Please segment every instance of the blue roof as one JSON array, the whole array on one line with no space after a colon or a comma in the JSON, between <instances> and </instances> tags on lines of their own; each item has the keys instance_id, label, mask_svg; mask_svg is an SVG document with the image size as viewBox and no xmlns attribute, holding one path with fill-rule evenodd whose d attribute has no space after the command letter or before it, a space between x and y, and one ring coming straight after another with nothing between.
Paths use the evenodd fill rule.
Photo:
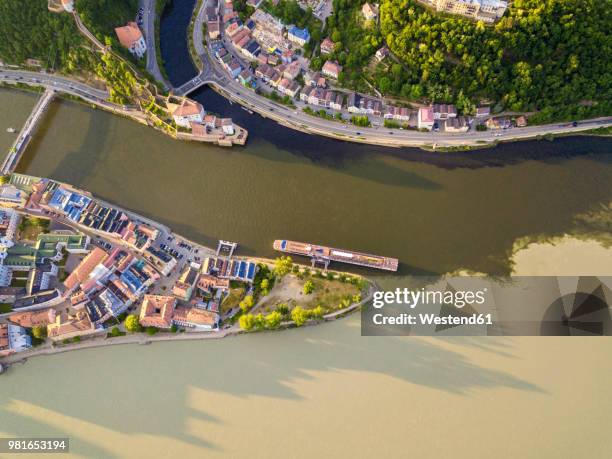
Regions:
<instances>
[{"instance_id":1,"label":"blue roof","mask_svg":"<svg viewBox=\"0 0 612 459\"><path fill-rule=\"evenodd\" d=\"M296 26L294 26L289 29L289 34L293 35L303 40L307 41L310 39L310 35L308 30L307 28L301 29Z\"/></svg>"}]
</instances>

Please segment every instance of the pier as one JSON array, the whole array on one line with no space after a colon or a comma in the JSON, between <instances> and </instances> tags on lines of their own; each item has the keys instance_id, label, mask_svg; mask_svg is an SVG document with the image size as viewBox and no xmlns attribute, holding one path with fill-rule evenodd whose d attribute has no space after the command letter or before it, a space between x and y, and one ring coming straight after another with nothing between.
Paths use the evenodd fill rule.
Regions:
<instances>
[{"instance_id":1,"label":"pier","mask_svg":"<svg viewBox=\"0 0 612 459\"><path fill-rule=\"evenodd\" d=\"M275 250L287 253L309 257L312 259L313 266L322 265L326 270L331 261L335 261L371 268L379 269L396 272L399 264L399 259L367 254L349 250L337 249L324 246L285 240L275 240L273 246Z\"/></svg>"},{"instance_id":2,"label":"pier","mask_svg":"<svg viewBox=\"0 0 612 459\"><path fill-rule=\"evenodd\" d=\"M16 167L32 136L34 130L42 118L42 116L48 107L55 94L54 90L47 88L41 98L40 98L30 114L17 138L9 150L2 166L2 174L5 175L13 172Z\"/></svg>"}]
</instances>

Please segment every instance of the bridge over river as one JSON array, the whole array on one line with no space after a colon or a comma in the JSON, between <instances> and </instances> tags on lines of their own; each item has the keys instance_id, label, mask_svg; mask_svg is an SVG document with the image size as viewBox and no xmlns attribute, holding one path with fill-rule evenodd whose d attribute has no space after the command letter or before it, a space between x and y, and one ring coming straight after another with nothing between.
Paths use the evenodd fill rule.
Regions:
<instances>
[{"instance_id":1,"label":"bridge over river","mask_svg":"<svg viewBox=\"0 0 612 459\"><path fill-rule=\"evenodd\" d=\"M31 139L33 132L41 120L43 115L47 109L55 94L54 89L47 88L33 109L17 138L9 150L2 166L2 174L5 175L13 172L28 144Z\"/></svg>"}]
</instances>

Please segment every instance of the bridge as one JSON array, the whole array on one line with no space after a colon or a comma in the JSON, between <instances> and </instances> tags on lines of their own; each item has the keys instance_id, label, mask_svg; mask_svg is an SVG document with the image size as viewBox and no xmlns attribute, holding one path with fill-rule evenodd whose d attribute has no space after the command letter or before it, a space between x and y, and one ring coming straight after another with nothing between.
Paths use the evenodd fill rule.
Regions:
<instances>
[{"instance_id":1,"label":"bridge","mask_svg":"<svg viewBox=\"0 0 612 459\"><path fill-rule=\"evenodd\" d=\"M174 88L172 91L174 95L180 96L184 96L207 84L212 84L216 82L210 71L206 71L211 67L205 67L205 69L193 78L177 88Z\"/></svg>"},{"instance_id":2,"label":"bridge","mask_svg":"<svg viewBox=\"0 0 612 459\"><path fill-rule=\"evenodd\" d=\"M33 132L56 93L53 89L47 88L41 98L40 98L30 114L17 138L10 149L2 165L2 174L5 175L13 172L17 165L32 136Z\"/></svg>"}]
</instances>

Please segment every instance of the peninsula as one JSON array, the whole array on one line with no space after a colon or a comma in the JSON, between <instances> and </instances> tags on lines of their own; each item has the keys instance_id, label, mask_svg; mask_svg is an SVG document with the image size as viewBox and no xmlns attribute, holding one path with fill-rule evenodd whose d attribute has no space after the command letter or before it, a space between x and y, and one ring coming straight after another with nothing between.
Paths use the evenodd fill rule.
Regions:
<instances>
[{"instance_id":1,"label":"peninsula","mask_svg":"<svg viewBox=\"0 0 612 459\"><path fill-rule=\"evenodd\" d=\"M0 296L2 301L0 313L0 364L11 364L31 356L106 345L172 340L219 338L252 330L271 330L335 319L357 309L372 296L375 286L361 276L294 264L290 256L273 259L236 257L237 242L220 241L216 249L202 246L174 233L164 225L96 198L87 192L57 181L19 174L4 176L0 191Z\"/></svg>"}]
</instances>

